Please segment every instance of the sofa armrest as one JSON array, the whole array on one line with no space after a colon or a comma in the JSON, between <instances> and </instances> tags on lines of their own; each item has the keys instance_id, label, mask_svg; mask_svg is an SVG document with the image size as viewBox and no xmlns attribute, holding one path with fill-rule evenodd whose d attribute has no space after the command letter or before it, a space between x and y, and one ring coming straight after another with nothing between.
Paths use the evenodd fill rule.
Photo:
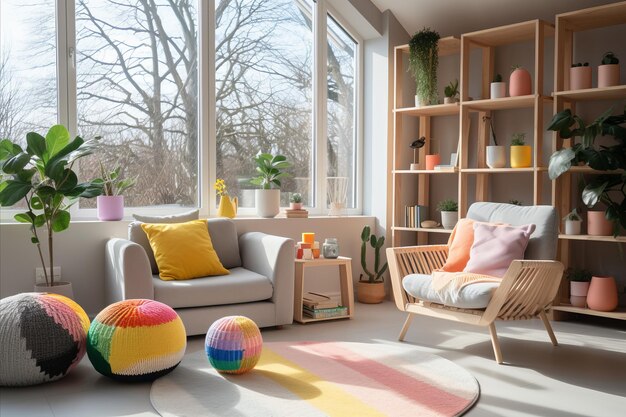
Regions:
<instances>
[{"instance_id":1,"label":"sofa armrest","mask_svg":"<svg viewBox=\"0 0 626 417\"><path fill-rule=\"evenodd\" d=\"M107 304L122 300L139 298L148 299L154 299L154 290L152 280L152 274L150 264L144 249L138 244L125 239L113 238L108 241L106 245L105 274L105 294Z\"/></svg>"},{"instance_id":2,"label":"sofa armrest","mask_svg":"<svg viewBox=\"0 0 626 417\"><path fill-rule=\"evenodd\" d=\"M249 232L242 234L239 238L239 245L243 267L267 277L272 281L274 290L271 300L276 304L276 325L293 323L294 275L295 267L294 241L288 238L270 235L259 232Z\"/></svg>"}]
</instances>

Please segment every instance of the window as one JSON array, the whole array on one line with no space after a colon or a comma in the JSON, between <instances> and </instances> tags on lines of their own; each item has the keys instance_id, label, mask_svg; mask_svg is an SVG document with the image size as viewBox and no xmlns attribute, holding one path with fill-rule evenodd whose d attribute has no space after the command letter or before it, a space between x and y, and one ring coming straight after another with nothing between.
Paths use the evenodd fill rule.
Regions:
<instances>
[{"instance_id":1,"label":"window","mask_svg":"<svg viewBox=\"0 0 626 417\"><path fill-rule=\"evenodd\" d=\"M359 91L360 43L332 11L328 0L137 0L122 2L115 0L40 0L24 3L18 0L0 1L0 136L24 140L27 131L45 132L54 123L65 124L73 134L89 139L100 136L102 147L96 154L81 160L80 175L86 178L100 177L100 162L111 169L120 164L124 176L137 178L137 184L125 197L125 206L167 211L180 207L202 207L205 214L212 214L215 194L212 185L217 177L225 179L231 195L238 196L242 209L254 207L254 192L249 180L256 174L253 158L259 151L285 155L293 165L282 185L282 204L287 205L290 194L299 192L312 213L326 214L329 206L328 189L345 189L345 206L358 212ZM75 206L76 214L92 217L95 200L86 200Z\"/></svg>"}]
</instances>

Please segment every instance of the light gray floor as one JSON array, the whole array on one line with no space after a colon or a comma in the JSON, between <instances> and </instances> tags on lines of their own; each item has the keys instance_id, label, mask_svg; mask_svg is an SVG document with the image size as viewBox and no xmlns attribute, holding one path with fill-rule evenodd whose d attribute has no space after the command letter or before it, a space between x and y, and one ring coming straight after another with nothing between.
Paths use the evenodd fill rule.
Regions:
<instances>
[{"instance_id":1,"label":"light gray floor","mask_svg":"<svg viewBox=\"0 0 626 417\"><path fill-rule=\"evenodd\" d=\"M540 320L497 324L505 365L495 364L487 330L473 326L416 316L405 340L420 350L442 356L464 367L476 377L481 387L481 395L476 405L465 415L470 417L517 416L609 417L626 415L626 328L623 322L609 321L602 324L574 321L552 323L561 346L552 347ZM157 416L149 401L150 384L122 384L100 376L85 357L76 369L62 380L36 387L0 389L0 417L18 416ZM269 329L262 332L265 341L337 340L375 343L379 340L394 341L405 317L390 301L380 305L357 304L354 319L286 326L281 330ZM203 337L189 338L187 353L203 349Z\"/></svg>"}]
</instances>

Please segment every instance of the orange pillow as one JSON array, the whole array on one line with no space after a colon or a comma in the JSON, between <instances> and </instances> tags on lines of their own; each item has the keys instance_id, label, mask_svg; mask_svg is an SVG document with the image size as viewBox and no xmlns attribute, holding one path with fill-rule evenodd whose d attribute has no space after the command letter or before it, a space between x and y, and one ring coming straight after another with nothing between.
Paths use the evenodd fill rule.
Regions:
<instances>
[{"instance_id":1,"label":"orange pillow","mask_svg":"<svg viewBox=\"0 0 626 417\"><path fill-rule=\"evenodd\" d=\"M448 243L448 256L442 270L448 272L462 272L466 266L470 258L470 251L474 241L474 230L473 226L475 221L467 218L463 218L458 221L450 236Z\"/></svg>"}]
</instances>

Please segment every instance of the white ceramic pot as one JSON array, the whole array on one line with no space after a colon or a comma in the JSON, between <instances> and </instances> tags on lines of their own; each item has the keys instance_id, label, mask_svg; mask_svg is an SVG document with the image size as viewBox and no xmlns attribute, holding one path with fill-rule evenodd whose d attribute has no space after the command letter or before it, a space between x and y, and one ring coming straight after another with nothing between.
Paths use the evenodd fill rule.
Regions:
<instances>
[{"instance_id":1,"label":"white ceramic pot","mask_svg":"<svg viewBox=\"0 0 626 417\"><path fill-rule=\"evenodd\" d=\"M580 235L581 233L582 220L565 220L565 234L568 235Z\"/></svg>"},{"instance_id":2,"label":"white ceramic pot","mask_svg":"<svg viewBox=\"0 0 626 417\"><path fill-rule=\"evenodd\" d=\"M255 203L257 215L260 217L268 218L272 218L276 216L280 211L280 189L256 189L255 192Z\"/></svg>"},{"instance_id":3,"label":"white ceramic pot","mask_svg":"<svg viewBox=\"0 0 626 417\"><path fill-rule=\"evenodd\" d=\"M490 85L490 97L491 99L502 98L506 97L506 82L492 82Z\"/></svg>"},{"instance_id":4,"label":"white ceramic pot","mask_svg":"<svg viewBox=\"0 0 626 417\"><path fill-rule=\"evenodd\" d=\"M444 229L453 229L456 224L458 220L458 211L441 211L441 219L442 219L441 223Z\"/></svg>"},{"instance_id":5,"label":"white ceramic pot","mask_svg":"<svg viewBox=\"0 0 626 417\"><path fill-rule=\"evenodd\" d=\"M456 99L452 97L445 97L444 100L444 104L452 104L456 102Z\"/></svg>"},{"instance_id":6,"label":"white ceramic pot","mask_svg":"<svg viewBox=\"0 0 626 417\"><path fill-rule=\"evenodd\" d=\"M504 168L506 165L506 150L505 146L486 146L486 163L489 168Z\"/></svg>"},{"instance_id":7,"label":"white ceramic pot","mask_svg":"<svg viewBox=\"0 0 626 417\"><path fill-rule=\"evenodd\" d=\"M34 292L45 293L53 293L65 296L71 299L74 297L73 292L72 283L63 281L56 281L53 286L49 286L44 283L42 284L34 284Z\"/></svg>"}]
</instances>

